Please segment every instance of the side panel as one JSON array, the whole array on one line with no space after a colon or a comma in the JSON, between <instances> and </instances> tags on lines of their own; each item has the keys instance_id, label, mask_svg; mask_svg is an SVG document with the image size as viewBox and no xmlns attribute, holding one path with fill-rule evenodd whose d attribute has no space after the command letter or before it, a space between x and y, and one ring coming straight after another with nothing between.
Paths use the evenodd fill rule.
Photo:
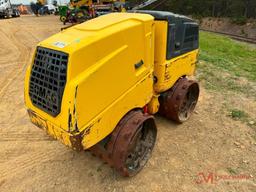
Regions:
<instances>
[{"instance_id":1,"label":"side panel","mask_svg":"<svg viewBox=\"0 0 256 192\"><path fill-rule=\"evenodd\" d=\"M168 22L166 21L155 21L156 30L155 31L156 35L154 36L156 37L155 44L155 53L154 70L154 74L157 80L157 81L154 85L154 89L156 93L160 93L165 91L171 88L178 79L183 76L190 76L194 74L195 66L197 59L198 53L198 49L184 54L166 61L167 40L168 26Z\"/></svg>"},{"instance_id":2,"label":"side panel","mask_svg":"<svg viewBox=\"0 0 256 192\"><path fill-rule=\"evenodd\" d=\"M102 40L98 44L96 43L92 46L95 46L94 50L100 51L104 49L99 46L105 47L111 44L116 44L109 47L115 47L117 48L100 60L87 71L86 75L80 74L76 80L78 86L77 88L76 105L75 109L76 111L77 125L78 129L86 134L83 141L84 148L87 148L95 144L112 132L116 125L127 112L134 108L142 107L149 102L153 94L153 72L152 45L153 38L152 35L152 21L145 24L141 24Z\"/></svg>"},{"instance_id":3,"label":"side panel","mask_svg":"<svg viewBox=\"0 0 256 192\"><path fill-rule=\"evenodd\" d=\"M156 83L154 88L156 92L160 93L165 91L171 88L178 79L183 76L190 76L194 75L195 68L197 60L198 50L193 51L185 54L172 59L167 61L161 65L158 66L158 70L161 71L163 78L162 78Z\"/></svg>"},{"instance_id":4,"label":"side panel","mask_svg":"<svg viewBox=\"0 0 256 192\"><path fill-rule=\"evenodd\" d=\"M152 90L153 82L153 78L152 73L147 76L135 85L129 90L110 105L90 122L91 123L82 128L84 133L82 143L84 150L92 146L104 138L112 132L117 124L126 113L135 108L141 108L147 104L151 99L153 94Z\"/></svg>"}]
</instances>

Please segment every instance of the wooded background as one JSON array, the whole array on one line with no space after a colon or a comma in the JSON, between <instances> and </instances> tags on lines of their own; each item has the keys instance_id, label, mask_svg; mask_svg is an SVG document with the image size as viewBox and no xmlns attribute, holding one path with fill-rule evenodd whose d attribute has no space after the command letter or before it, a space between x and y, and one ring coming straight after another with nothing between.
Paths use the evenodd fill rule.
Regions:
<instances>
[{"instance_id":1,"label":"wooded background","mask_svg":"<svg viewBox=\"0 0 256 192\"><path fill-rule=\"evenodd\" d=\"M157 10L163 10L170 11L187 15L201 16L204 17L208 16L215 17L222 17L245 18L256 18L256 0L158 0L157 2L152 5L148 7ZM137 4L142 2L144 1L138 0L130 0L131 3L135 3Z\"/></svg>"}]
</instances>

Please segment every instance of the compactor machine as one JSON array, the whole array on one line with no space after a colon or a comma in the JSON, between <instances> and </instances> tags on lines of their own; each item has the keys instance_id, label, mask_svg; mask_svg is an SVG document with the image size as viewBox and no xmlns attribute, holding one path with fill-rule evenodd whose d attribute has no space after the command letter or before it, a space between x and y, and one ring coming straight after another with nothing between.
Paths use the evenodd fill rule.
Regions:
<instances>
[{"instance_id":1,"label":"compactor machine","mask_svg":"<svg viewBox=\"0 0 256 192\"><path fill-rule=\"evenodd\" d=\"M199 86L193 77L198 57L199 28L197 23L188 17L167 12L142 10L131 13L111 13L88 21L64 30L39 43L35 51L32 61L27 70L25 80L25 102L31 121L41 129L45 130L48 134L77 151L89 150L118 171L122 176L132 176L136 174L143 168L150 157L156 140L157 128L153 115L157 113L171 120L181 123L187 120L191 115L196 105L199 94Z\"/></svg>"}]
</instances>

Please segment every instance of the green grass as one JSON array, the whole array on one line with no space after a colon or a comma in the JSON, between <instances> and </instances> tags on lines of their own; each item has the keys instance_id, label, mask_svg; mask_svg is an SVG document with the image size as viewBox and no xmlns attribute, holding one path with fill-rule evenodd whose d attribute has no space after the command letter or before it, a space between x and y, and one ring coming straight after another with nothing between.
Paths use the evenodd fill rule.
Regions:
<instances>
[{"instance_id":1,"label":"green grass","mask_svg":"<svg viewBox=\"0 0 256 192\"><path fill-rule=\"evenodd\" d=\"M237 109L233 109L230 111L230 115L233 119L238 120L247 120L248 116L249 115L245 112L241 110Z\"/></svg>"},{"instance_id":2,"label":"green grass","mask_svg":"<svg viewBox=\"0 0 256 192\"><path fill-rule=\"evenodd\" d=\"M209 89L225 95L224 98L228 100L230 96L231 97L236 97L237 94L241 94L247 97L252 98L256 100L256 45L252 45L235 41L227 37L210 33L204 32L200 32L200 60L197 67L197 77L201 84L207 89ZM239 121L246 124L252 128L256 131L256 123L249 123L256 121L255 117L251 117L247 112L241 109L238 109L230 103L231 106L224 106L228 113L228 116L234 120ZM256 141L256 133L252 136ZM233 172L231 169L228 171Z\"/></svg>"},{"instance_id":3,"label":"green grass","mask_svg":"<svg viewBox=\"0 0 256 192\"><path fill-rule=\"evenodd\" d=\"M198 65L198 80L203 81L206 88L218 91L233 91L239 93L243 93L248 96L252 96L256 98L256 46L251 45L235 41L227 37L210 33L204 32L200 32L200 61Z\"/></svg>"},{"instance_id":4,"label":"green grass","mask_svg":"<svg viewBox=\"0 0 256 192\"><path fill-rule=\"evenodd\" d=\"M229 167L228 166L227 170L231 175L235 175L239 173L233 168Z\"/></svg>"},{"instance_id":5,"label":"green grass","mask_svg":"<svg viewBox=\"0 0 256 192\"><path fill-rule=\"evenodd\" d=\"M217 68L229 72L238 77L245 77L252 81L256 81L256 46L254 48L243 43L240 43L223 36L205 32L200 32L200 60L204 61L213 65Z\"/></svg>"}]
</instances>

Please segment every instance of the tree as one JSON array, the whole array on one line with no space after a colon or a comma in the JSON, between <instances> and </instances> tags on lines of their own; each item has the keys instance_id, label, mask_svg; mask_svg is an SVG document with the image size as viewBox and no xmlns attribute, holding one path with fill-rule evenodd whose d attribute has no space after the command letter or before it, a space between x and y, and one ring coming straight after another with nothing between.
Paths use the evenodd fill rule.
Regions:
<instances>
[{"instance_id":1,"label":"tree","mask_svg":"<svg viewBox=\"0 0 256 192\"><path fill-rule=\"evenodd\" d=\"M252 18L252 17L256 18L256 0L158 0L156 3L157 6L152 5L145 8L148 9L152 9L170 11L177 13L188 15L208 16L217 17L229 17L242 18L240 17L248 18ZM130 2L133 4L137 5L143 2L143 0L131 0Z\"/></svg>"}]
</instances>

